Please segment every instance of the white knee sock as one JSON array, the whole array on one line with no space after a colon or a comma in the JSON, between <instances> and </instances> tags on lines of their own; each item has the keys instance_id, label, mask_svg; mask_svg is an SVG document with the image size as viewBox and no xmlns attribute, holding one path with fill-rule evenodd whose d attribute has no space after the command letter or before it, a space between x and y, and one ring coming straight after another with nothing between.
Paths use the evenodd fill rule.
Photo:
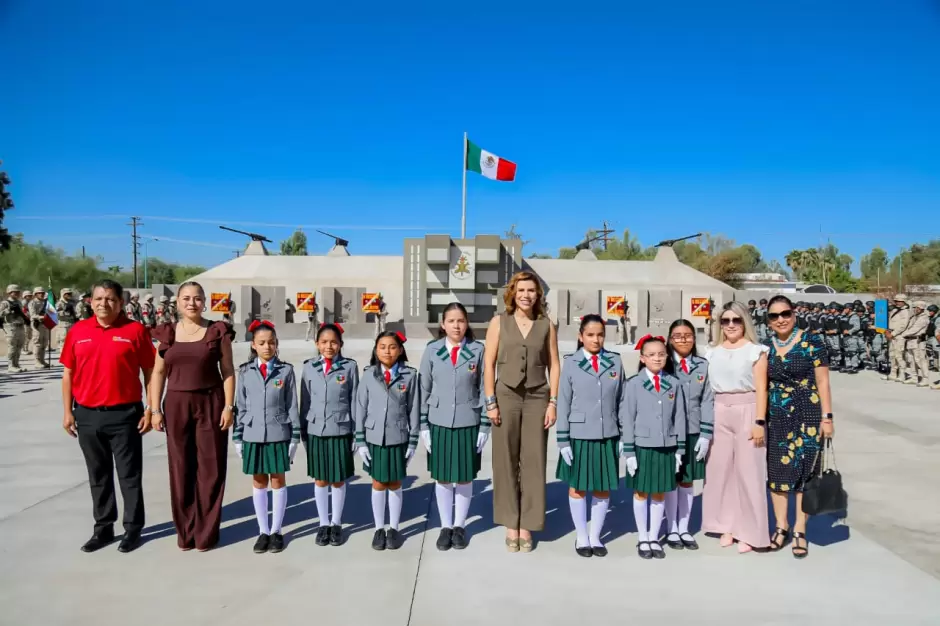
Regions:
<instances>
[{"instance_id":1,"label":"white knee sock","mask_svg":"<svg viewBox=\"0 0 940 626\"><path fill-rule=\"evenodd\" d=\"M398 530L402 508L403 498L403 492L401 488L394 490L389 490L389 498L388 502L389 514L389 525L391 529Z\"/></svg>"},{"instance_id":2,"label":"white knee sock","mask_svg":"<svg viewBox=\"0 0 940 626\"><path fill-rule=\"evenodd\" d=\"M591 512L590 545L593 547L602 547L601 538L604 523L609 505L609 498L602 499L594 497L592 503Z\"/></svg>"},{"instance_id":3,"label":"white knee sock","mask_svg":"<svg viewBox=\"0 0 940 626\"><path fill-rule=\"evenodd\" d=\"M678 494L676 490L665 493L665 514L667 522L667 534L679 534L677 519L678 515Z\"/></svg>"},{"instance_id":4,"label":"white knee sock","mask_svg":"<svg viewBox=\"0 0 940 626\"><path fill-rule=\"evenodd\" d=\"M650 521L648 537L648 541L659 541L660 529L663 521L665 506L665 501L658 501L650 499Z\"/></svg>"},{"instance_id":5,"label":"white knee sock","mask_svg":"<svg viewBox=\"0 0 940 626\"><path fill-rule=\"evenodd\" d=\"M448 529L453 527L454 484L443 484L439 482L435 484L435 492L437 505L441 521L442 528Z\"/></svg>"},{"instance_id":6,"label":"white knee sock","mask_svg":"<svg viewBox=\"0 0 940 626\"><path fill-rule=\"evenodd\" d=\"M456 527L465 527L472 498L473 487L471 482L466 484L457 484L455 488L456 493L455 502L455 518L454 522Z\"/></svg>"},{"instance_id":7,"label":"white knee sock","mask_svg":"<svg viewBox=\"0 0 940 626\"><path fill-rule=\"evenodd\" d=\"M272 490L272 517L271 532L272 534L281 532L284 517L286 512L288 495L286 486L282 488Z\"/></svg>"},{"instance_id":8,"label":"white knee sock","mask_svg":"<svg viewBox=\"0 0 940 626\"><path fill-rule=\"evenodd\" d=\"M644 542L648 541L648 521L647 500L639 500L633 497L633 504L635 521L638 531L638 542Z\"/></svg>"},{"instance_id":9,"label":"white knee sock","mask_svg":"<svg viewBox=\"0 0 940 626\"><path fill-rule=\"evenodd\" d=\"M331 524L335 526L342 526L342 515L345 501L346 487L345 483L338 487L332 487L331 495L332 505L332 513Z\"/></svg>"},{"instance_id":10,"label":"white knee sock","mask_svg":"<svg viewBox=\"0 0 940 626\"><path fill-rule=\"evenodd\" d=\"M388 490L383 490L381 491L372 489L372 505L374 520L374 522L376 529L384 529L385 525L384 521L385 519L386 495Z\"/></svg>"},{"instance_id":11,"label":"white knee sock","mask_svg":"<svg viewBox=\"0 0 940 626\"><path fill-rule=\"evenodd\" d=\"M268 505L267 488L253 488L253 499L254 507L259 527L260 534L270 534L270 530L268 520Z\"/></svg>"},{"instance_id":12,"label":"white knee sock","mask_svg":"<svg viewBox=\"0 0 940 626\"><path fill-rule=\"evenodd\" d=\"M325 527L330 525L329 510L329 486L315 486L315 499L319 522L320 527Z\"/></svg>"},{"instance_id":13,"label":"white knee sock","mask_svg":"<svg viewBox=\"0 0 940 626\"><path fill-rule=\"evenodd\" d=\"M679 487L678 492L678 533L684 534L689 532L689 524L694 498L694 487Z\"/></svg>"},{"instance_id":14,"label":"white knee sock","mask_svg":"<svg viewBox=\"0 0 940 626\"><path fill-rule=\"evenodd\" d=\"M573 522L576 530L577 536L576 547L586 547L590 545L590 541L587 526L587 513L586 498L576 498L569 495L569 506Z\"/></svg>"}]
</instances>

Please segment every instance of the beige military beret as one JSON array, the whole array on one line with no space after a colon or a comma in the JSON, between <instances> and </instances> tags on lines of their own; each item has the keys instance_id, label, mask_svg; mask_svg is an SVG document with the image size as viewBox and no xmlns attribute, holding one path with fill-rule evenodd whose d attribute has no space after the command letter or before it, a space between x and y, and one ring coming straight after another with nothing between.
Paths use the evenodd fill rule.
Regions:
<instances>
[{"instance_id":1,"label":"beige military beret","mask_svg":"<svg viewBox=\"0 0 940 626\"><path fill-rule=\"evenodd\" d=\"M159 302L164 303L168 302L169 298L165 295L161 295L159 299Z\"/></svg>"}]
</instances>

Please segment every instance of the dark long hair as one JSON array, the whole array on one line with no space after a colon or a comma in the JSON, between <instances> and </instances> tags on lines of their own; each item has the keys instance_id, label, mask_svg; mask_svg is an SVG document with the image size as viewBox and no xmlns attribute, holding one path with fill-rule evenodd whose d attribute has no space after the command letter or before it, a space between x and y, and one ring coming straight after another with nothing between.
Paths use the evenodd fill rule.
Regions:
<instances>
[{"instance_id":1,"label":"dark long hair","mask_svg":"<svg viewBox=\"0 0 940 626\"><path fill-rule=\"evenodd\" d=\"M327 331L331 331L335 333L339 341L341 348L344 344L343 337L343 333L337 325L333 323L325 323L320 326L317 331L315 339L318 341L323 333Z\"/></svg>"},{"instance_id":2,"label":"dark long hair","mask_svg":"<svg viewBox=\"0 0 940 626\"><path fill-rule=\"evenodd\" d=\"M667 358L668 356L668 346L667 342L660 339L656 337L650 337L643 343L642 348L645 348L648 344L653 343L659 343L663 344L667 351ZM645 365L641 360L638 364L638 372L642 371L645 367ZM642 349L640 351L641 355L643 354ZM668 357L667 362L668 364Z\"/></svg>"},{"instance_id":3,"label":"dark long hair","mask_svg":"<svg viewBox=\"0 0 940 626\"><path fill-rule=\"evenodd\" d=\"M679 327L685 327L692 331L693 335L693 344L690 356L694 357L698 356L694 338L696 330L692 323L685 319L677 319L670 325L667 336L667 362L664 367L665 372L675 375L675 351L669 340L671 337L673 330Z\"/></svg>"},{"instance_id":4,"label":"dark long hair","mask_svg":"<svg viewBox=\"0 0 940 626\"><path fill-rule=\"evenodd\" d=\"M447 313L453 310L459 310L467 321L468 323L467 330L464 337L467 342L475 341L473 330L469 325L469 318L468 313L464 305L456 301L448 304L443 311L442 316L442 323L444 318L446 318ZM440 327L438 338L446 338L446 333L442 327Z\"/></svg>"},{"instance_id":5,"label":"dark long hair","mask_svg":"<svg viewBox=\"0 0 940 626\"><path fill-rule=\"evenodd\" d=\"M582 317L581 320L579 330L579 337L576 350L581 350L583 347L583 343L580 338L580 335L588 324L593 323L600 323L606 334L606 324L603 318L597 314L589 314Z\"/></svg>"},{"instance_id":6,"label":"dark long hair","mask_svg":"<svg viewBox=\"0 0 940 626\"><path fill-rule=\"evenodd\" d=\"M253 343L254 338L257 333L263 331L268 331L273 335L276 340L277 334L275 329L273 326L261 325L252 332L251 341L249 345L249 360L245 363L252 363L258 358L258 354L254 348ZM275 357L277 357L277 352L275 352Z\"/></svg>"},{"instance_id":7,"label":"dark long hair","mask_svg":"<svg viewBox=\"0 0 940 626\"><path fill-rule=\"evenodd\" d=\"M370 366L376 366L380 363L377 357L377 350L376 350L379 340L388 337L394 338L399 347L401 352L397 361L398 366L407 363L407 354L405 350L404 343L399 335L399 333L395 331L384 331L377 336L376 338L370 360Z\"/></svg>"}]
</instances>

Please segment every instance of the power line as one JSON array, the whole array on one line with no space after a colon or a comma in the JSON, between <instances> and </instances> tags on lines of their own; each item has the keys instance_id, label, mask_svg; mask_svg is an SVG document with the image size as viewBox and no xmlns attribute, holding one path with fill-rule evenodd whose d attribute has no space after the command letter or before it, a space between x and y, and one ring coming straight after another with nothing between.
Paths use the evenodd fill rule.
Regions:
<instances>
[{"instance_id":1,"label":"power line","mask_svg":"<svg viewBox=\"0 0 940 626\"><path fill-rule=\"evenodd\" d=\"M279 223L244 221L232 221L223 218L215 219L184 218L161 216L141 216L139 220L148 219L146 220L199 224L216 225L221 221L227 224L245 226L259 226L294 230L299 229L324 229L371 231L424 231L429 232L438 231L445 232L447 227L438 225L434 226L423 225L405 226L389 226L354 224L348 225ZM17 219L35 221L76 221L99 220L126 219L124 215L80 215L69 214L65 215L37 216L17 216Z\"/></svg>"}]
</instances>

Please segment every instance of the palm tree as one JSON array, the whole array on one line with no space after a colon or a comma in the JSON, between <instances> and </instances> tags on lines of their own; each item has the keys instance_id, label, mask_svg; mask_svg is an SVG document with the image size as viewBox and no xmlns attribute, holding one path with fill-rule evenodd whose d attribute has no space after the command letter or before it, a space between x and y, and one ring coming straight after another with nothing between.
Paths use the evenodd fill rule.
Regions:
<instances>
[{"instance_id":1,"label":"palm tree","mask_svg":"<svg viewBox=\"0 0 940 626\"><path fill-rule=\"evenodd\" d=\"M797 250L792 250L786 255L785 260L787 266L791 268L797 278L801 278L801 271L803 268L801 261L802 257L802 252Z\"/></svg>"}]
</instances>

